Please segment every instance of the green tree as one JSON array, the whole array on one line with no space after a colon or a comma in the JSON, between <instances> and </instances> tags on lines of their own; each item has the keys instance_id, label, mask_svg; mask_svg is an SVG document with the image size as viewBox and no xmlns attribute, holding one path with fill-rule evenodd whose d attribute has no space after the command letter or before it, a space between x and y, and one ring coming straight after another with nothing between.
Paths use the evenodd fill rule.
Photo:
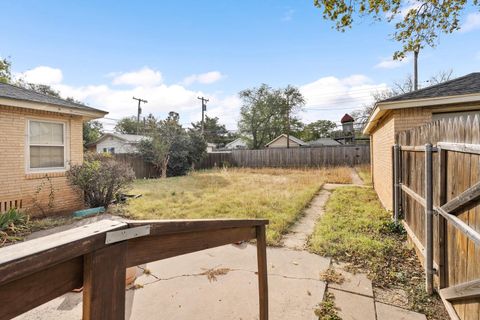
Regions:
<instances>
[{"instance_id":1,"label":"green tree","mask_svg":"<svg viewBox=\"0 0 480 320\"><path fill-rule=\"evenodd\" d=\"M319 120L305 125L299 137L305 141L310 141L315 140L321 138L329 137L331 135L332 131L336 129L336 123L332 121L328 120Z\"/></svg>"},{"instance_id":2,"label":"green tree","mask_svg":"<svg viewBox=\"0 0 480 320\"><path fill-rule=\"evenodd\" d=\"M239 130L242 136L249 140L249 147L256 149L262 148L267 143L283 133L291 133L291 127L288 122L295 123L299 121L294 115L300 111L304 103L303 97L297 88L288 85L286 88L274 89L264 83L260 87L248 89L242 91L238 94L242 100L242 106L240 112L240 120L238 124Z\"/></svg>"},{"instance_id":3,"label":"green tree","mask_svg":"<svg viewBox=\"0 0 480 320\"><path fill-rule=\"evenodd\" d=\"M103 124L100 122L95 120L91 120L83 123L83 143L84 147L88 144L97 140L101 137L103 129Z\"/></svg>"},{"instance_id":4,"label":"green tree","mask_svg":"<svg viewBox=\"0 0 480 320\"><path fill-rule=\"evenodd\" d=\"M11 63L8 59L4 58L2 59L0 59L0 83L11 83L12 79L11 72Z\"/></svg>"},{"instance_id":5,"label":"green tree","mask_svg":"<svg viewBox=\"0 0 480 320\"><path fill-rule=\"evenodd\" d=\"M210 117L206 115L204 121L204 136L206 141L212 143L223 146L228 141L230 141L229 133L225 126L225 125L219 123L219 117ZM202 126L201 120L200 121L192 123L192 130L197 132L201 132Z\"/></svg>"},{"instance_id":6,"label":"green tree","mask_svg":"<svg viewBox=\"0 0 480 320\"><path fill-rule=\"evenodd\" d=\"M139 145L139 150L145 159L149 161L161 172L162 178L169 176L183 175L192 167L193 163L201 160L206 151L206 142L198 133L194 132L189 133L180 125L178 112L170 112L168 117L164 120L157 121L153 130L147 133L149 138L141 141Z\"/></svg>"},{"instance_id":7,"label":"green tree","mask_svg":"<svg viewBox=\"0 0 480 320\"><path fill-rule=\"evenodd\" d=\"M440 1L436 0L423 0L414 2L407 0L398 0L394 1L382 0L373 1L367 0L348 1L344 0L314 0L314 5L321 10L324 18L334 22L336 29L342 32L351 27L354 23L356 19L365 19L365 17L371 17L375 21L395 22L395 31L392 38L401 43L402 48L394 53L394 59L404 58L407 52L417 51L426 46L435 47L438 37L442 33L448 34L460 29L460 16L465 11L466 7L472 5L476 7L480 6L480 0L467 1L463 0ZM417 4L412 8L412 3Z\"/></svg>"},{"instance_id":8,"label":"green tree","mask_svg":"<svg viewBox=\"0 0 480 320\"><path fill-rule=\"evenodd\" d=\"M137 122L137 121L136 117L132 116L130 117L125 117L119 120L115 126L114 130L119 133L126 134L137 134L137 129L138 131L141 127Z\"/></svg>"}]
</instances>

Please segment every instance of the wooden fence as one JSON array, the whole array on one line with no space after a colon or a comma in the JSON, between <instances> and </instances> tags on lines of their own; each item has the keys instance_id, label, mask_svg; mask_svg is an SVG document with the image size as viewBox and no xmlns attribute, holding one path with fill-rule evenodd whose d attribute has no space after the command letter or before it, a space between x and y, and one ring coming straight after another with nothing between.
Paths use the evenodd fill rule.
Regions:
<instances>
[{"instance_id":1,"label":"wooden fence","mask_svg":"<svg viewBox=\"0 0 480 320\"><path fill-rule=\"evenodd\" d=\"M480 229L480 124L478 116L474 118L459 118L439 121L398 134L396 138L396 144L393 149L394 182L394 218L404 216L404 225L410 238L415 245L420 259L425 267L427 292L431 292L436 287L452 319L478 320L480 313Z\"/></svg>"},{"instance_id":2,"label":"wooden fence","mask_svg":"<svg viewBox=\"0 0 480 320\"><path fill-rule=\"evenodd\" d=\"M257 240L258 287L259 297L259 320L268 320L268 294L265 226L269 220L254 219L250 220L231 219L227 220L127 221L105 220L0 249L0 319L10 319L66 293L83 286L83 319L125 319L125 289L126 268L240 241ZM205 312L213 312L214 308L205 308ZM151 315L153 319L160 315Z\"/></svg>"},{"instance_id":3,"label":"wooden fence","mask_svg":"<svg viewBox=\"0 0 480 320\"><path fill-rule=\"evenodd\" d=\"M150 163L144 160L142 156L137 154L114 154L115 159L121 162L126 163L132 167L134 172L137 179L152 178L156 178L160 177L160 172Z\"/></svg>"},{"instance_id":4,"label":"wooden fence","mask_svg":"<svg viewBox=\"0 0 480 320\"><path fill-rule=\"evenodd\" d=\"M200 164L199 168L210 168L214 166L221 166L224 164L241 167L314 167L337 166L352 166L370 163L370 149L369 145L343 145L339 146L329 146L310 148L269 148L258 150L234 150L230 153L209 153L204 161Z\"/></svg>"}]
</instances>

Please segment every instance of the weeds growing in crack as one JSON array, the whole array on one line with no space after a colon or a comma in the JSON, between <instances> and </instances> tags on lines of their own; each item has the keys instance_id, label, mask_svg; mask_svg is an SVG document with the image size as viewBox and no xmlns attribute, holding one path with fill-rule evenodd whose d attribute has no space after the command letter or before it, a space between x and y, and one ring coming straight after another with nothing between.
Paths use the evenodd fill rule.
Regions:
<instances>
[{"instance_id":1,"label":"weeds growing in crack","mask_svg":"<svg viewBox=\"0 0 480 320\"><path fill-rule=\"evenodd\" d=\"M319 305L318 308L314 310L315 315L317 316L319 320L341 320L341 317L337 314L338 309L335 305L335 298L333 294L334 293L326 292L324 299Z\"/></svg>"}]
</instances>

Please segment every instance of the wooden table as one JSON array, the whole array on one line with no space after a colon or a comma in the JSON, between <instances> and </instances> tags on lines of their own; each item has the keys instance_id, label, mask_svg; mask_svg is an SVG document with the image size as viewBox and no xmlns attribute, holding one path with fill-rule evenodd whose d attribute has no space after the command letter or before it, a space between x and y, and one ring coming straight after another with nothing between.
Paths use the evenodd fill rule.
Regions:
<instances>
[{"instance_id":1,"label":"wooden table","mask_svg":"<svg viewBox=\"0 0 480 320\"><path fill-rule=\"evenodd\" d=\"M10 319L83 285L83 319L125 319L125 268L240 241L257 239L257 248L260 320L268 320L268 296L265 229L268 220L253 219L249 220L227 219L225 220L177 220L125 221L104 220L94 223L0 249L0 319Z\"/></svg>"}]
</instances>

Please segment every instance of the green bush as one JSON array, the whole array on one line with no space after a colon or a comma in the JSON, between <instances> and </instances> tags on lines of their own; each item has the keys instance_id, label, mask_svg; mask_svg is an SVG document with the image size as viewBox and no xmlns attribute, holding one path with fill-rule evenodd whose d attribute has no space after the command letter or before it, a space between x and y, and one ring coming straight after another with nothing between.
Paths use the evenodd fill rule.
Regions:
<instances>
[{"instance_id":1,"label":"green bush","mask_svg":"<svg viewBox=\"0 0 480 320\"><path fill-rule=\"evenodd\" d=\"M22 213L16 209L12 208L6 212L2 214L0 214L0 231L4 231L4 232L24 226L28 223L28 216Z\"/></svg>"},{"instance_id":2,"label":"green bush","mask_svg":"<svg viewBox=\"0 0 480 320\"><path fill-rule=\"evenodd\" d=\"M71 184L83 190L86 204L90 207L98 207L102 206L107 208L112 201L120 192L126 190L135 178L133 170L130 166L124 163L117 161L109 154L87 153L84 160L83 164L79 165L72 165L70 169L67 173L67 178Z\"/></svg>"}]
</instances>

